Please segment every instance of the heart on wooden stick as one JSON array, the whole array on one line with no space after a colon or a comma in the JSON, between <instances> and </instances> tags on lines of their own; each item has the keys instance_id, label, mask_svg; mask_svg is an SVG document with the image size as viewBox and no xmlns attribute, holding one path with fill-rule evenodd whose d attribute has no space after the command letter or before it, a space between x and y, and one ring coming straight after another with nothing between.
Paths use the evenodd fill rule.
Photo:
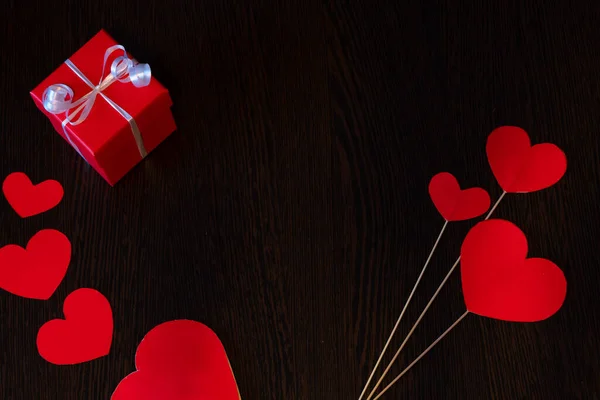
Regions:
<instances>
[{"instance_id":1,"label":"heart on wooden stick","mask_svg":"<svg viewBox=\"0 0 600 400\"><path fill-rule=\"evenodd\" d=\"M543 320L551 316L559 310L565 300L567 284L563 272L551 261L541 258L527 258L528 246L525 234L513 223L497 218L479 223L470 230L461 246L461 274L464 299L468 311L483 316L507 321L530 322Z\"/></svg>"},{"instance_id":2,"label":"heart on wooden stick","mask_svg":"<svg viewBox=\"0 0 600 400\"><path fill-rule=\"evenodd\" d=\"M446 221L457 221L470 219L480 216L488 210L490 205L490 198L487 192L481 188L477 188L461 189L458 182L454 176L447 172L442 172L435 175L431 180L429 186L429 193L433 203L438 211Z\"/></svg>"},{"instance_id":3,"label":"heart on wooden stick","mask_svg":"<svg viewBox=\"0 0 600 400\"><path fill-rule=\"evenodd\" d=\"M496 129L489 135L486 146L486 152L491 169L499 184L506 193L525 193L537 191L550 187L559 181L566 171L567 164L566 156L562 150L552 143L543 143L532 146L528 135L522 128L511 126L504 126Z\"/></svg>"}]
</instances>

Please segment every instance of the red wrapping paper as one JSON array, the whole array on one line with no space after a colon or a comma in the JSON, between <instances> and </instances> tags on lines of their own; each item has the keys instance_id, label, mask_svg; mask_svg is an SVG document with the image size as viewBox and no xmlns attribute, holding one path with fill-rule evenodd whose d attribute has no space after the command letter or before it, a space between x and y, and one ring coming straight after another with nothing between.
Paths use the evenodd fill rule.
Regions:
<instances>
[{"instance_id":1,"label":"red wrapping paper","mask_svg":"<svg viewBox=\"0 0 600 400\"><path fill-rule=\"evenodd\" d=\"M87 119L78 125L65 125L70 137L88 163L112 186L143 159L136 144L134 135L127 120L109 104L102 96L98 95ZM131 115L139 128L145 149L149 153L177 128L170 109L172 102L168 90L153 76L150 85L139 88L130 83L115 82L101 92ZM93 90L65 64L63 63L30 93L36 105L50 120L57 132L66 139L62 125L66 113L52 114L45 109L41 99L45 89L52 84L65 84L74 91L74 102ZM95 86L99 83L102 73L103 58L107 49L117 43L102 29L69 59ZM123 51L115 51L107 60L104 77L110 72L110 65L116 57L123 55Z\"/></svg>"}]
</instances>

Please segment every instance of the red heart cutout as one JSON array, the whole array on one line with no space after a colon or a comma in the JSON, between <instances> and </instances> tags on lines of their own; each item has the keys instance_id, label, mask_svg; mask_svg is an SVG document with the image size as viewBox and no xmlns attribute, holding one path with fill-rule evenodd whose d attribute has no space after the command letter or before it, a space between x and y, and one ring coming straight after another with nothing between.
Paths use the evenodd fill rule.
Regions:
<instances>
[{"instance_id":1,"label":"red heart cutout","mask_svg":"<svg viewBox=\"0 0 600 400\"><path fill-rule=\"evenodd\" d=\"M136 371L126 377L120 382L110 400L239 400L240 397L230 364L222 344L214 332L201 323L188 320L176 320L161 324L149 331L138 347L136 354Z\"/></svg>"},{"instance_id":2,"label":"red heart cutout","mask_svg":"<svg viewBox=\"0 0 600 400\"><path fill-rule=\"evenodd\" d=\"M553 144L548 143L538 144L532 147L527 133L521 128L509 126L504 126L496 129L490 134L487 141L486 150L489 163L493 173L502 189L508 193L526 193L548 188L560 180L566 171L566 157L563 151Z\"/></svg>"},{"instance_id":3,"label":"red heart cutout","mask_svg":"<svg viewBox=\"0 0 600 400\"><path fill-rule=\"evenodd\" d=\"M447 172L443 172L435 175L431 180L429 186L429 194L438 212L448 221L457 221L470 219L480 216L488 210L490 205L490 198L487 192L481 188L473 188L461 190L457 180L453 175Z\"/></svg>"},{"instance_id":4,"label":"red heart cutout","mask_svg":"<svg viewBox=\"0 0 600 400\"><path fill-rule=\"evenodd\" d=\"M63 189L60 183L54 180L46 180L34 186L26 174L21 172L16 172L7 176L3 183L3 191L7 200L17 214L23 218L42 213L58 205L63 196Z\"/></svg>"},{"instance_id":5,"label":"red heart cutout","mask_svg":"<svg viewBox=\"0 0 600 400\"><path fill-rule=\"evenodd\" d=\"M543 320L553 315L563 304L566 294L566 282L563 272L551 261L540 258L526 258L528 248L526 236L516 225L504 220L495 219L481 222L474 226L467 235L461 247L461 271L464 299L468 310L479 315L506 321L531 322Z\"/></svg>"},{"instance_id":6,"label":"red heart cutout","mask_svg":"<svg viewBox=\"0 0 600 400\"><path fill-rule=\"evenodd\" d=\"M47 229L38 232L30 239L25 249L17 245L6 245L0 249L0 288L19 296L32 299L47 300L54 292L64 277L70 262L71 254L71 244L67 237L59 231Z\"/></svg>"},{"instance_id":7,"label":"red heart cutout","mask_svg":"<svg viewBox=\"0 0 600 400\"><path fill-rule=\"evenodd\" d=\"M44 324L40 329L37 336L37 345L39 353L46 361L58 365L67 365L76 364L92 360L109 354L113 335L113 323L111 306L106 298L96 290L87 288L82 288L71 293L66 299L63 306L64 319L54 319Z\"/></svg>"}]
</instances>

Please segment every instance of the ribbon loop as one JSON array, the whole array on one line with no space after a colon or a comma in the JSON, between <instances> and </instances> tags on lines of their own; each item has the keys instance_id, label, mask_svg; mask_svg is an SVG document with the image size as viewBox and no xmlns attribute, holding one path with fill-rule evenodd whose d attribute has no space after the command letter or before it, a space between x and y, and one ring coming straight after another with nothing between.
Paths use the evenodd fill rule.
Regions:
<instances>
[{"instance_id":1,"label":"ribbon loop","mask_svg":"<svg viewBox=\"0 0 600 400\"><path fill-rule=\"evenodd\" d=\"M118 56L113 62L111 66L111 73L117 80L121 81L126 78L130 69L133 65L132 60L124 56Z\"/></svg>"},{"instance_id":2,"label":"ribbon loop","mask_svg":"<svg viewBox=\"0 0 600 400\"><path fill-rule=\"evenodd\" d=\"M151 70L149 64L143 63L145 64L141 64L133 65L128 71L129 77L132 84L136 87L140 88L149 85L151 78Z\"/></svg>"},{"instance_id":3,"label":"ribbon loop","mask_svg":"<svg viewBox=\"0 0 600 400\"><path fill-rule=\"evenodd\" d=\"M42 98L42 102L46 110L52 114L56 114L64 112L71 108L71 106L74 96L74 92L69 86L62 84L55 84L49 86L44 92Z\"/></svg>"}]
</instances>

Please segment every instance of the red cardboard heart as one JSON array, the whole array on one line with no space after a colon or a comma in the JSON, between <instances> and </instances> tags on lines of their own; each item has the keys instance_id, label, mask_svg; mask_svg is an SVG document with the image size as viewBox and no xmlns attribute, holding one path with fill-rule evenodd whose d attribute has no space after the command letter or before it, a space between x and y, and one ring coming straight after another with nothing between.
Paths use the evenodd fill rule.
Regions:
<instances>
[{"instance_id":1,"label":"red cardboard heart","mask_svg":"<svg viewBox=\"0 0 600 400\"><path fill-rule=\"evenodd\" d=\"M490 205L490 198L487 192L481 188L473 188L461 190L456 178L451 174L447 172L443 172L435 175L431 180L429 186L429 194L438 212L448 221L455 221L471 219L481 215L487 211Z\"/></svg>"},{"instance_id":2,"label":"red cardboard heart","mask_svg":"<svg viewBox=\"0 0 600 400\"><path fill-rule=\"evenodd\" d=\"M106 298L100 293L93 289L83 288L73 292L66 298L63 308L65 319L55 319L46 323L40 328L37 338L37 345L39 353L45 360L53 364L62 365L76 364L92 360L109 354L113 335L113 322L111 306Z\"/></svg>"},{"instance_id":3,"label":"red cardboard heart","mask_svg":"<svg viewBox=\"0 0 600 400\"><path fill-rule=\"evenodd\" d=\"M531 146L527 133L521 128L509 126L504 126L496 129L490 134L487 141L486 150L489 163L493 173L502 189L508 193L527 193L547 188L559 181L566 171L566 157L562 150L553 144L545 143Z\"/></svg>"},{"instance_id":4,"label":"red cardboard heart","mask_svg":"<svg viewBox=\"0 0 600 400\"><path fill-rule=\"evenodd\" d=\"M240 400L240 395L227 356L222 344L214 332L201 323L188 320L176 320L161 324L151 330L144 338L138 347L136 354L136 371L124 378L116 388L111 400L230 400Z\"/></svg>"},{"instance_id":5,"label":"red cardboard heart","mask_svg":"<svg viewBox=\"0 0 600 400\"><path fill-rule=\"evenodd\" d=\"M7 200L17 214L23 218L42 213L56 206L61 200L63 196L63 189L60 183L54 180L46 180L34 186L26 174L21 172L17 172L9 175L3 182L3 191Z\"/></svg>"},{"instance_id":6,"label":"red cardboard heart","mask_svg":"<svg viewBox=\"0 0 600 400\"><path fill-rule=\"evenodd\" d=\"M528 248L526 236L517 226L508 221L495 219L481 222L474 226L467 235L461 247L461 273L464 298L468 310L479 315L506 321L529 322L543 320L553 315L563 304L566 294L566 280L561 270L551 261L540 258L526 258Z\"/></svg>"},{"instance_id":7,"label":"red cardboard heart","mask_svg":"<svg viewBox=\"0 0 600 400\"><path fill-rule=\"evenodd\" d=\"M54 292L65 276L71 257L71 244L67 237L57 230L47 229L38 232L30 239L25 249L17 245L11 244L0 248L0 288L19 296L34 299L47 300Z\"/></svg>"}]
</instances>

